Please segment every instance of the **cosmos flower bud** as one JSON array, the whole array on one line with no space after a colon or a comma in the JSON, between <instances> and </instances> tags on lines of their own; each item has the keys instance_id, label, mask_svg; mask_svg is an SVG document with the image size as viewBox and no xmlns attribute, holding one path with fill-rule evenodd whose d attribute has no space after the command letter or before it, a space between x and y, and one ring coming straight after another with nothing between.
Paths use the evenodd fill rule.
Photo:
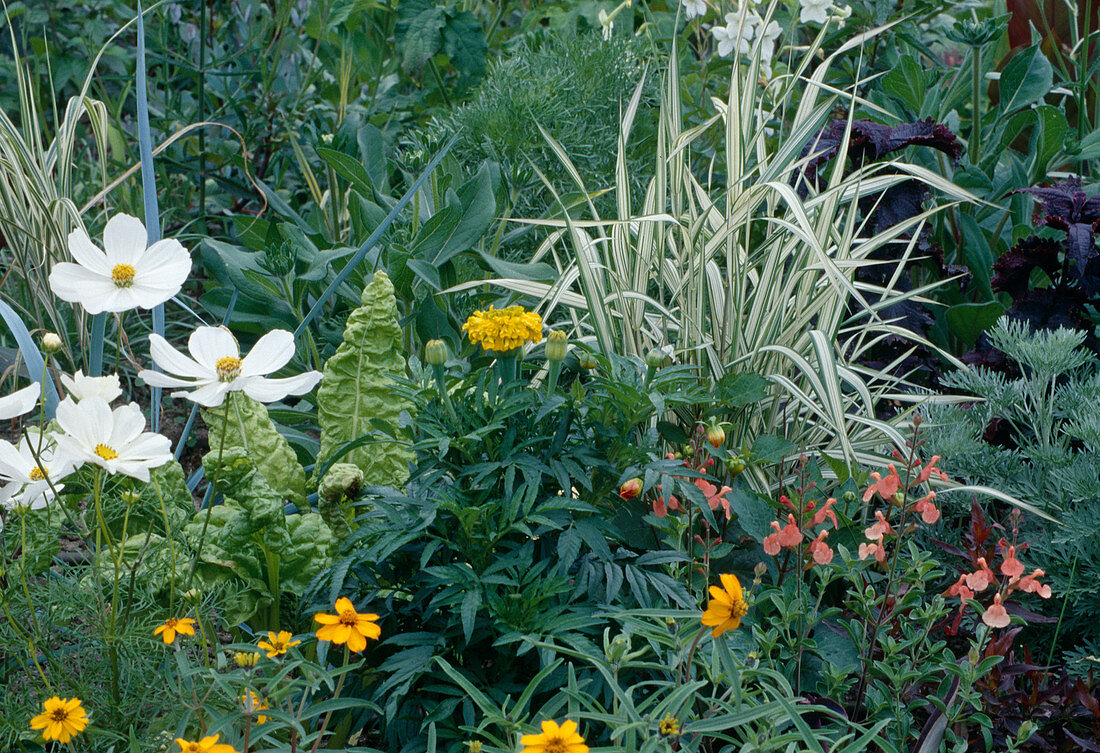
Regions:
<instances>
[{"instance_id":1,"label":"cosmos flower bud","mask_svg":"<svg viewBox=\"0 0 1100 753\"><path fill-rule=\"evenodd\" d=\"M51 354L59 351L64 344L58 334L51 332L47 332L42 339L42 345L43 351L47 354Z\"/></svg>"}]
</instances>

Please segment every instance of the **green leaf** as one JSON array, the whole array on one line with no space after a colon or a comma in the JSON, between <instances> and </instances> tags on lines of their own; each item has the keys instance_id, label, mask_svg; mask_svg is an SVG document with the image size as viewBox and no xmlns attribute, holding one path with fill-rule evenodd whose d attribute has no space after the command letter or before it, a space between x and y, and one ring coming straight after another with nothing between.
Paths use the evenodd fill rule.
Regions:
<instances>
[{"instance_id":1,"label":"green leaf","mask_svg":"<svg viewBox=\"0 0 1100 753\"><path fill-rule=\"evenodd\" d=\"M953 334L969 347L973 347L981 333L990 328L1005 312L1005 306L996 300L983 303L975 303L959 304L951 307L946 311L945 315L948 326Z\"/></svg>"},{"instance_id":2,"label":"green leaf","mask_svg":"<svg viewBox=\"0 0 1100 753\"><path fill-rule=\"evenodd\" d=\"M487 44L481 22L471 11L460 11L449 18L443 30L443 50L450 59L451 64L460 74L475 79L483 76L486 72Z\"/></svg>"},{"instance_id":3,"label":"green leaf","mask_svg":"<svg viewBox=\"0 0 1100 753\"><path fill-rule=\"evenodd\" d=\"M457 255L473 247L484 234L492 222L496 209L488 167L484 164L476 175L457 191L457 199L431 217L423 226L410 250L411 254L426 260L438 267Z\"/></svg>"},{"instance_id":4,"label":"green leaf","mask_svg":"<svg viewBox=\"0 0 1100 753\"><path fill-rule=\"evenodd\" d=\"M363 291L360 307L353 311L347 322L342 344L324 366L324 377L318 390L318 421L322 432L318 462L325 462L339 446L376 431L373 421L379 421L388 427L393 436L405 437L407 432L399 427L402 411L411 414L415 407L392 394L393 377L404 372L405 364L401 349L401 330L397 323L397 308L393 285L386 273L378 271ZM355 448L342 458L342 462L353 463L363 470L366 484L401 486L408 477L408 463L413 455L398 442L378 441Z\"/></svg>"},{"instance_id":5,"label":"green leaf","mask_svg":"<svg viewBox=\"0 0 1100 753\"><path fill-rule=\"evenodd\" d=\"M777 462L795 449L795 445L783 438L772 435L760 435L754 440L751 451L753 461L760 463L772 463Z\"/></svg>"},{"instance_id":6,"label":"green leaf","mask_svg":"<svg viewBox=\"0 0 1100 753\"><path fill-rule=\"evenodd\" d=\"M927 79L923 68L912 56L906 55L882 78L882 89L907 107L914 116L921 116L926 95Z\"/></svg>"},{"instance_id":7,"label":"green leaf","mask_svg":"<svg viewBox=\"0 0 1100 753\"><path fill-rule=\"evenodd\" d=\"M1006 66L1000 78L1000 112L1004 115L1026 107L1040 100L1053 87L1053 68L1041 51L1038 44L1017 54Z\"/></svg>"},{"instance_id":8,"label":"green leaf","mask_svg":"<svg viewBox=\"0 0 1100 753\"><path fill-rule=\"evenodd\" d=\"M301 594L318 574L330 568L332 564L332 557L337 545L336 537L331 529L319 514L313 513L285 516L285 523L289 538L288 546L279 552L280 570L280 584L283 591Z\"/></svg>"},{"instance_id":9,"label":"green leaf","mask_svg":"<svg viewBox=\"0 0 1100 753\"><path fill-rule=\"evenodd\" d=\"M739 408L761 402L767 397L770 383L763 377L754 373L735 373L731 372L724 375L716 386L715 394L716 402L723 406L730 408Z\"/></svg>"},{"instance_id":10,"label":"green leaf","mask_svg":"<svg viewBox=\"0 0 1100 753\"><path fill-rule=\"evenodd\" d=\"M222 406L202 411L209 430L209 443L212 454L236 448L242 450L276 492L301 507L306 503L306 479L304 471L286 440L277 430L264 405L250 398L242 392L230 392Z\"/></svg>"},{"instance_id":11,"label":"green leaf","mask_svg":"<svg viewBox=\"0 0 1100 753\"><path fill-rule=\"evenodd\" d=\"M1033 159L1031 174L1035 183L1041 180L1046 176L1048 166L1052 159L1063 149L1069 127L1065 116L1059 108L1047 105L1041 105L1034 109L1037 119L1037 125L1032 137L1031 148Z\"/></svg>"},{"instance_id":12,"label":"green leaf","mask_svg":"<svg viewBox=\"0 0 1100 753\"><path fill-rule=\"evenodd\" d=\"M744 532L757 541L761 541L770 531L770 524L776 517L773 509L766 499L747 488L741 480L734 480L731 491L727 496L730 502L731 511L736 514L738 523Z\"/></svg>"},{"instance_id":13,"label":"green leaf","mask_svg":"<svg viewBox=\"0 0 1100 753\"><path fill-rule=\"evenodd\" d=\"M402 68L408 75L419 75L428 61L442 49L442 31L446 23L443 9L438 7L429 7L416 14L408 24L398 46L402 55Z\"/></svg>"},{"instance_id":14,"label":"green leaf","mask_svg":"<svg viewBox=\"0 0 1100 753\"><path fill-rule=\"evenodd\" d=\"M997 239L988 239L982 228L970 214L960 213L958 217L959 227L963 236L967 265L974 277L974 282L983 299L989 300L993 298L990 273L994 260L991 244L995 244Z\"/></svg>"},{"instance_id":15,"label":"green leaf","mask_svg":"<svg viewBox=\"0 0 1100 753\"><path fill-rule=\"evenodd\" d=\"M372 189L372 181L364 165L352 157L336 150L325 147L317 147L316 151L323 161L333 169L337 174L350 182L353 188L357 188L365 195L371 195Z\"/></svg>"}]
</instances>

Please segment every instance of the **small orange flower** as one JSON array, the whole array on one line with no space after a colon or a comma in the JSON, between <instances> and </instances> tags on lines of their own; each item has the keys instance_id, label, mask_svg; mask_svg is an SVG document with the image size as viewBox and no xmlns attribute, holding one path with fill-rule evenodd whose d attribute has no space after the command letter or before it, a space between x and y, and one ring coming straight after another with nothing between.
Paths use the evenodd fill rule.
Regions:
<instances>
[{"instance_id":1,"label":"small orange flower","mask_svg":"<svg viewBox=\"0 0 1100 753\"><path fill-rule=\"evenodd\" d=\"M225 744L218 744L217 741L220 735L216 734L214 735L205 737L197 741L187 741L181 738L177 738L176 741L180 748L181 753L238 753L231 745Z\"/></svg>"},{"instance_id":2,"label":"small orange flower","mask_svg":"<svg viewBox=\"0 0 1100 753\"><path fill-rule=\"evenodd\" d=\"M87 714L83 707L79 698L64 699L54 696L44 702L42 713L32 718L31 723L31 729L42 730L43 736L47 741L55 740L63 744L68 744L74 736L83 731L89 723Z\"/></svg>"},{"instance_id":3,"label":"small orange flower","mask_svg":"<svg viewBox=\"0 0 1100 753\"><path fill-rule=\"evenodd\" d=\"M826 565L832 561L834 554L831 548L826 544L824 540L828 535L828 530L821 530L813 541L809 544L809 550L812 555L815 562L820 565Z\"/></svg>"},{"instance_id":4,"label":"small orange flower","mask_svg":"<svg viewBox=\"0 0 1100 753\"><path fill-rule=\"evenodd\" d=\"M541 733L522 736L520 742L523 747L522 753L587 753L588 749L583 738L577 731L577 723L570 720L564 721L560 726L552 720L546 720L541 723Z\"/></svg>"},{"instance_id":5,"label":"small orange flower","mask_svg":"<svg viewBox=\"0 0 1100 753\"><path fill-rule=\"evenodd\" d=\"M872 498L876 492L886 501L891 501L895 498L901 484L901 480L893 464L888 464L888 475L884 479L877 471L870 474L871 478L876 481L864 492L863 501L866 502Z\"/></svg>"},{"instance_id":6,"label":"small orange flower","mask_svg":"<svg viewBox=\"0 0 1100 753\"><path fill-rule=\"evenodd\" d=\"M268 658L274 658L285 655L289 648L299 645L302 641L292 641L293 634L288 631L281 631L277 634L268 630L268 641L258 641L258 647L266 652Z\"/></svg>"},{"instance_id":7,"label":"small orange flower","mask_svg":"<svg viewBox=\"0 0 1100 753\"><path fill-rule=\"evenodd\" d=\"M177 634L195 636L195 620L191 618L184 618L180 619L170 618L154 630L154 635L161 635L164 643L168 645L174 644Z\"/></svg>"},{"instance_id":8,"label":"small orange flower","mask_svg":"<svg viewBox=\"0 0 1100 753\"><path fill-rule=\"evenodd\" d=\"M992 605L986 609L982 616L982 621L991 627L996 628L1002 628L1007 627L1010 623L1010 618L1005 608L1002 604L1001 594L999 593L994 596L994 600Z\"/></svg>"},{"instance_id":9,"label":"small orange flower","mask_svg":"<svg viewBox=\"0 0 1100 753\"><path fill-rule=\"evenodd\" d=\"M747 613L748 606L744 600L742 590L739 582L735 575L729 574L721 574L720 579L723 587L711 586L709 590L711 597L707 608L702 615L701 621L704 626L713 627L712 636L716 638L728 630L738 628L741 620Z\"/></svg>"},{"instance_id":10,"label":"small orange flower","mask_svg":"<svg viewBox=\"0 0 1100 753\"><path fill-rule=\"evenodd\" d=\"M336 644L346 643L351 651L358 652L365 649L367 639L378 639L382 631L377 623L378 615L369 613L358 614L351 601L345 597L340 597L335 604L335 615L321 613L315 614L314 620L322 625L316 632L318 640L330 641Z\"/></svg>"},{"instance_id":11,"label":"small orange flower","mask_svg":"<svg viewBox=\"0 0 1100 753\"><path fill-rule=\"evenodd\" d=\"M244 694L240 696L240 700L244 713L249 716L256 716L256 724L261 725L267 721L267 716L262 714L258 714L259 711L269 709L269 707L265 701L251 690L246 690Z\"/></svg>"}]
</instances>

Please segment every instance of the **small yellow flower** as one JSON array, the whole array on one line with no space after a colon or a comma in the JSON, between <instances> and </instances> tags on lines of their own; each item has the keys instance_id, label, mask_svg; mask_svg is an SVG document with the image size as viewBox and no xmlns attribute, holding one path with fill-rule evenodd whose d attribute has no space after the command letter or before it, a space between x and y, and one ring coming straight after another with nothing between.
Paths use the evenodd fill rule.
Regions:
<instances>
[{"instance_id":1,"label":"small yellow flower","mask_svg":"<svg viewBox=\"0 0 1100 753\"><path fill-rule=\"evenodd\" d=\"M267 721L267 715L257 714L258 711L265 710L270 708L265 701L251 690L246 690L244 694L240 696L240 699L244 713L249 716L256 715L256 724L261 725Z\"/></svg>"},{"instance_id":2,"label":"small yellow flower","mask_svg":"<svg viewBox=\"0 0 1100 753\"><path fill-rule=\"evenodd\" d=\"M463 329L472 343L480 343L485 350L501 353L507 352L519 347L528 342L536 343L542 340L542 320L539 314L527 311L521 306L511 306L497 311L491 306L487 311L475 311L463 325Z\"/></svg>"},{"instance_id":3,"label":"small yellow flower","mask_svg":"<svg viewBox=\"0 0 1100 753\"><path fill-rule=\"evenodd\" d=\"M44 712L33 717L30 724L32 729L43 731L43 736L47 741L54 740L67 745L73 737L84 730L88 724L89 720L79 698L64 699L54 696L44 702Z\"/></svg>"},{"instance_id":4,"label":"small yellow flower","mask_svg":"<svg viewBox=\"0 0 1100 753\"><path fill-rule=\"evenodd\" d=\"M668 737L679 735L679 721L670 714L667 714L659 723L659 732L661 736Z\"/></svg>"},{"instance_id":5,"label":"small yellow flower","mask_svg":"<svg viewBox=\"0 0 1100 753\"><path fill-rule=\"evenodd\" d=\"M195 620L191 618L184 618L180 619L170 618L154 630L154 635L161 635L164 643L169 645L174 643L177 636L177 634L194 636L195 632L194 628Z\"/></svg>"},{"instance_id":6,"label":"small yellow flower","mask_svg":"<svg viewBox=\"0 0 1100 753\"><path fill-rule=\"evenodd\" d=\"M239 753L231 745L225 744L218 744L217 741L220 735L216 734L211 736L205 737L198 741L187 741L177 737L176 742L180 747L182 753Z\"/></svg>"},{"instance_id":7,"label":"small yellow flower","mask_svg":"<svg viewBox=\"0 0 1100 753\"><path fill-rule=\"evenodd\" d=\"M330 641L335 644L346 643L351 651L358 652L365 649L367 639L378 639L382 631L377 623L379 618L377 614L366 613L362 614L357 613L351 601L345 597L341 597L335 604L335 615L321 613L315 614L314 620L322 625L316 632L318 640Z\"/></svg>"},{"instance_id":8,"label":"small yellow flower","mask_svg":"<svg viewBox=\"0 0 1100 753\"><path fill-rule=\"evenodd\" d=\"M468 740L466 744L470 753L482 753L483 745L482 741L478 740Z\"/></svg>"},{"instance_id":9,"label":"small yellow flower","mask_svg":"<svg viewBox=\"0 0 1100 753\"><path fill-rule=\"evenodd\" d=\"M523 747L522 753L587 753L588 748L584 743L584 738L577 733L577 723L567 719L560 727L552 720L546 720L541 723L542 732L538 734L523 735L520 742Z\"/></svg>"},{"instance_id":10,"label":"small yellow flower","mask_svg":"<svg viewBox=\"0 0 1100 753\"><path fill-rule=\"evenodd\" d=\"M741 618L746 615L748 607L743 598L741 587L736 577L731 574L721 574L720 578L723 587L710 586L709 590L712 597L701 619L703 625L713 627L712 636L717 637L728 630L739 627Z\"/></svg>"},{"instance_id":11,"label":"small yellow flower","mask_svg":"<svg viewBox=\"0 0 1100 753\"><path fill-rule=\"evenodd\" d=\"M281 631L277 634L268 630L268 641L258 641L258 647L266 652L268 658L275 658L286 654L289 648L299 645L302 641L292 641L293 634L288 631Z\"/></svg>"},{"instance_id":12,"label":"small yellow flower","mask_svg":"<svg viewBox=\"0 0 1100 753\"><path fill-rule=\"evenodd\" d=\"M233 655L233 660L239 667L246 668L255 667L261 655L257 652L235 652Z\"/></svg>"}]
</instances>

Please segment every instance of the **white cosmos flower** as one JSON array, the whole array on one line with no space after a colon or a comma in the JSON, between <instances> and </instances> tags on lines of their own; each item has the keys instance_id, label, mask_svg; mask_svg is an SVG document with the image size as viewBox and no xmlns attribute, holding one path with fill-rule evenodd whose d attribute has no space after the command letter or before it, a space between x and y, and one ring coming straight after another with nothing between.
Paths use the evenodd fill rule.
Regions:
<instances>
[{"instance_id":1,"label":"white cosmos flower","mask_svg":"<svg viewBox=\"0 0 1100 753\"><path fill-rule=\"evenodd\" d=\"M46 506L54 498L54 490L59 491L65 487L56 481L70 474L74 469L74 462L59 450L49 434L40 443L38 432L28 432L28 436L22 439L17 447L9 442L0 440L0 477L8 483L0 489L0 503L10 507L25 506L36 509ZM41 464L34 459L36 451ZM49 488L53 482L53 491Z\"/></svg>"},{"instance_id":2,"label":"white cosmos flower","mask_svg":"<svg viewBox=\"0 0 1100 753\"><path fill-rule=\"evenodd\" d=\"M689 20L694 17L701 17L705 15L707 11L707 6L704 0L681 0L682 5L684 6L686 18Z\"/></svg>"},{"instance_id":3,"label":"white cosmos flower","mask_svg":"<svg viewBox=\"0 0 1100 753\"><path fill-rule=\"evenodd\" d=\"M150 477L149 470L173 460L170 441L162 435L144 431L146 422L138 404L132 403L112 409L102 397L90 396L77 403L68 397L60 403L56 412L56 421L63 433L55 436L58 451L67 454L78 464L89 462L104 468L111 474L121 473L148 483Z\"/></svg>"},{"instance_id":4,"label":"white cosmos flower","mask_svg":"<svg viewBox=\"0 0 1100 753\"><path fill-rule=\"evenodd\" d=\"M110 403L122 394L119 378L117 374L99 377L86 376L79 370L71 377L62 373L60 379L68 395L79 401L92 396L97 396Z\"/></svg>"},{"instance_id":5,"label":"white cosmos flower","mask_svg":"<svg viewBox=\"0 0 1100 753\"><path fill-rule=\"evenodd\" d=\"M41 393L41 384L36 382L29 386L4 397L0 397L0 421L18 417L30 412L36 405Z\"/></svg>"},{"instance_id":6,"label":"white cosmos flower","mask_svg":"<svg viewBox=\"0 0 1100 753\"><path fill-rule=\"evenodd\" d=\"M828 11L832 8L833 0L800 0L800 21L803 23L810 23L810 22L823 24L827 22L828 18Z\"/></svg>"},{"instance_id":7,"label":"white cosmos flower","mask_svg":"<svg viewBox=\"0 0 1100 753\"><path fill-rule=\"evenodd\" d=\"M149 246L146 228L138 218L119 213L108 221L104 230L104 251L96 247L83 229L77 228L68 236L69 251L76 263L63 262L54 265L49 278L51 290L63 300L79 304L90 314L127 311L138 307L150 309L166 301L179 292L191 269L190 255L180 243L173 239L163 239Z\"/></svg>"},{"instance_id":8,"label":"white cosmos flower","mask_svg":"<svg viewBox=\"0 0 1100 753\"><path fill-rule=\"evenodd\" d=\"M229 330L219 327L199 327L191 335L188 342L189 358L167 343L165 339L155 334L150 334L150 353L155 363L168 374L143 369L138 376L152 387L182 387L194 390L173 392L172 397L185 397L205 407L216 407L223 403L228 392L239 391L262 403L278 401L289 395L299 395L311 391L323 375L316 371L285 378L266 378L289 362L295 351L293 334L285 330L273 330L262 336L242 360L237 342Z\"/></svg>"}]
</instances>

